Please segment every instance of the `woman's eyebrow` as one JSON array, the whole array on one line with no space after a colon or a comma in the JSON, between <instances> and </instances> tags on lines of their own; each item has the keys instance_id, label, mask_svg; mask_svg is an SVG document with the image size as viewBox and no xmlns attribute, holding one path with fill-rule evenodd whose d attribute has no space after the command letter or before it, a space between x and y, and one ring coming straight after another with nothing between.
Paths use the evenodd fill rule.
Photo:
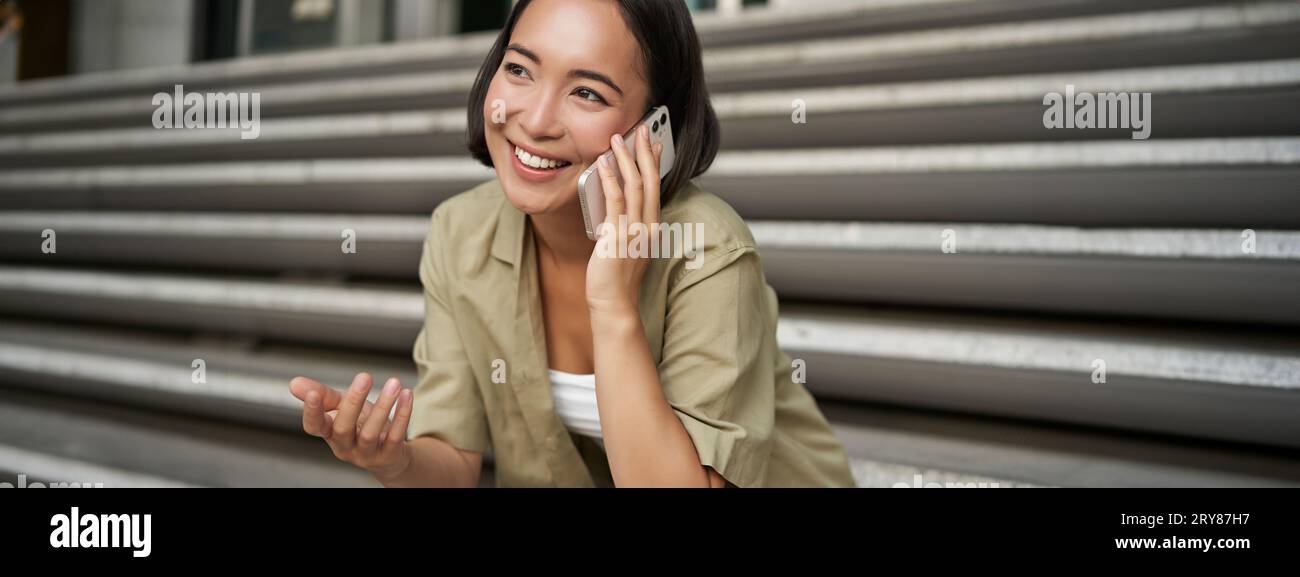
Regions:
<instances>
[{"instance_id":1,"label":"woman's eyebrow","mask_svg":"<svg viewBox=\"0 0 1300 577\"><path fill-rule=\"evenodd\" d=\"M620 97L624 95L623 91L607 76L598 72L584 69L575 69L570 72L570 77L584 78L606 84L620 95Z\"/></svg>"},{"instance_id":2,"label":"woman's eyebrow","mask_svg":"<svg viewBox=\"0 0 1300 577\"><path fill-rule=\"evenodd\" d=\"M625 95L623 90L610 78L606 75L595 71L584 69L576 69L569 72L569 76L579 78L584 78L602 83L607 85L621 96ZM506 50L516 52L531 60L540 66L542 63L541 58L534 52L517 43L513 43L508 46Z\"/></svg>"}]
</instances>

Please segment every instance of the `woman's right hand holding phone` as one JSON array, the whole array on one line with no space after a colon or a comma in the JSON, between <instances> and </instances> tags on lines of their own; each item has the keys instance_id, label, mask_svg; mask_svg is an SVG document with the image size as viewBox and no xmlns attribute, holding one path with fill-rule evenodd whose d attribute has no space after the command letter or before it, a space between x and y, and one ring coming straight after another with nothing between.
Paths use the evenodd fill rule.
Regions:
<instances>
[{"instance_id":1,"label":"woman's right hand holding phone","mask_svg":"<svg viewBox=\"0 0 1300 577\"><path fill-rule=\"evenodd\" d=\"M412 457L406 437L413 406L413 392L402 387L397 378L391 378L386 382L377 402L366 400L374 382L368 373L358 373L346 392L341 394L315 380L304 377L295 377L290 383L291 393L304 402L303 417L303 429L307 433L324 439L338 459L367 470L381 481L401 475L410 465Z\"/></svg>"}]
</instances>

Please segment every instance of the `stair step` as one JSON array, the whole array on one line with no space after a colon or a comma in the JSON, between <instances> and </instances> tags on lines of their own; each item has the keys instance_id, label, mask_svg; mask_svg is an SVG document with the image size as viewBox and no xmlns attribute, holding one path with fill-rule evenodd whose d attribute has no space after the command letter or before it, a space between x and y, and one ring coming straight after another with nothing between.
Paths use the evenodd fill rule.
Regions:
<instances>
[{"instance_id":1,"label":"stair step","mask_svg":"<svg viewBox=\"0 0 1300 577\"><path fill-rule=\"evenodd\" d=\"M0 470L22 468L10 473L46 477L53 480L103 482L105 486L168 485L179 484L224 487L378 487L378 483L364 471L336 460L324 442L303 434L289 434L163 414L79 399L0 388L0 437L6 441L0 452Z\"/></svg>"},{"instance_id":2,"label":"stair step","mask_svg":"<svg viewBox=\"0 0 1300 577\"><path fill-rule=\"evenodd\" d=\"M699 183L731 204L745 218L793 220L822 219L1030 223L1072 225L1300 228L1300 212L1288 211L1300 172L1300 137L1025 143L723 151ZM0 172L0 204L10 209L341 211L360 213L427 213L446 198L495 177L491 169L464 157L341 159L27 169Z\"/></svg>"},{"instance_id":3,"label":"stair step","mask_svg":"<svg viewBox=\"0 0 1300 577\"><path fill-rule=\"evenodd\" d=\"M783 298L958 307L1300 325L1300 306L1291 287L1300 285L1300 231L1254 230L1254 253L1244 251L1242 230L1204 229L1086 229L1048 226L936 223L750 221L749 225L760 247L767 279ZM14 263L76 265L92 264L208 271L239 271L392 278L413 283L429 221L426 217L193 213L54 213L0 212L0 256ZM74 271L0 266L11 280L0 280L0 287L45 286ZM57 254L40 252L43 230L57 230ZM356 234L358 253L342 253L340 237L346 229ZM951 238L955 252L944 252L944 243ZM128 285L133 277L126 273L119 281Z\"/></svg>"},{"instance_id":4,"label":"stair step","mask_svg":"<svg viewBox=\"0 0 1300 577\"><path fill-rule=\"evenodd\" d=\"M257 343L255 347L246 339L193 338L183 334L149 332L116 327L40 323L0 320L0 371L6 382L20 388L143 407L173 414L185 414L300 433L303 404L288 392L288 381L297 376L306 376L344 390L357 372L370 372L378 382L397 376L407 388L417 385L415 369L409 356L385 356ZM203 360L204 382L194 382L195 361ZM371 401L378 397L378 388L371 395Z\"/></svg>"},{"instance_id":5,"label":"stair step","mask_svg":"<svg viewBox=\"0 0 1300 577\"><path fill-rule=\"evenodd\" d=\"M884 35L874 35L708 50L704 56L710 91L715 95L746 91L820 87L1025 74L1216 63L1300 57L1300 48L1293 40L1300 27L1300 7L1292 2L1258 2L992 25ZM412 110L463 105L478 70L472 67L369 77L299 81L273 80L219 86L220 92L259 92L262 118L291 115ZM137 91L131 95L47 103L42 100L0 108L0 128L11 133L114 126L145 127L156 108L151 95L178 83L173 79L161 88Z\"/></svg>"},{"instance_id":6,"label":"stair step","mask_svg":"<svg viewBox=\"0 0 1300 577\"><path fill-rule=\"evenodd\" d=\"M1259 447L1117 432L1088 427L1069 427L1037 421L999 419L875 404L837 402L819 398L819 403L849 455L859 487L926 487L932 483L959 486L1010 488L1017 487L1300 487L1300 466L1293 451L1261 451Z\"/></svg>"},{"instance_id":7,"label":"stair step","mask_svg":"<svg viewBox=\"0 0 1300 577\"><path fill-rule=\"evenodd\" d=\"M0 86L0 106L65 101L79 98L159 91L180 83L200 89L222 86L380 75L406 71L477 67L495 39L495 31L393 44L244 57L236 60L196 63L180 67L119 70L28 81L19 86ZM790 9L749 10L736 16L697 15L694 22L705 48L815 38L899 32L909 30L1087 15L1122 13L1168 7L1178 8L1210 3L1215 0L1067 0L924 0L874 0L850 4L806 6Z\"/></svg>"},{"instance_id":8,"label":"stair step","mask_svg":"<svg viewBox=\"0 0 1300 577\"><path fill-rule=\"evenodd\" d=\"M6 445L0 445L0 470L8 473L0 483L5 488L186 488L194 485L165 478L82 461Z\"/></svg>"},{"instance_id":9,"label":"stair step","mask_svg":"<svg viewBox=\"0 0 1300 577\"><path fill-rule=\"evenodd\" d=\"M1162 138L1293 134L1300 130L1300 113L1293 104L1300 96L1300 59L1116 70L844 87L782 90L719 95L713 102L723 126L724 148L752 148L1089 139L1132 139L1136 129L1050 130L1043 127L1043 95L1073 86L1077 92L1151 92L1159 103L1159 123L1147 135ZM197 157L226 160L300 158L330 158L456 154L464 151L465 110L457 109L269 118L261 122L257 139L244 139L242 128L198 130L160 130L149 127L107 129L0 136L0 160L7 169L89 163L131 164L186 161ZM801 100L807 110L806 125L791 122L793 104Z\"/></svg>"},{"instance_id":10,"label":"stair step","mask_svg":"<svg viewBox=\"0 0 1300 577\"><path fill-rule=\"evenodd\" d=\"M705 52L704 61L711 86L727 91L767 88L774 82L785 85L818 86L841 84L853 81L890 82L949 77L966 77L1021 73L1215 62L1294 55L1294 28L1300 21L1300 7L1292 2L1258 2L1206 6L1015 23L1005 23L883 35L869 35L792 43L779 43Z\"/></svg>"},{"instance_id":11,"label":"stair step","mask_svg":"<svg viewBox=\"0 0 1300 577\"><path fill-rule=\"evenodd\" d=\"M1109 427L1296 448L1300 443L1300 423L1293 417L1300 408L1300 342L1293 334L1240 329L1144 326L1139 324L868 308L819 307L785 305L777 335L784 351L806 363L809 387L820 397L833 397L982 414Z\"/></svg>"}]
</instances>

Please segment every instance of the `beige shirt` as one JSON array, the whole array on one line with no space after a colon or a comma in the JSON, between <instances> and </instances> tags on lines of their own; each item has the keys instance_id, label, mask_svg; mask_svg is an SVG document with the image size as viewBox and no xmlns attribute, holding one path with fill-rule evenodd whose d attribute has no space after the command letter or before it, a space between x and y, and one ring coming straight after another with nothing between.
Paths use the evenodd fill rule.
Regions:
<instances>
[{"instance_id":1,"label":"beige shirt","mask_svg":"<svg viewBox=\"0 0 1300 577\"><path fill-rule=\"evenodd\" d=\"M606 452L591 439L569 432L555 410L551 392L533 235L525 214L510 204L495 178L442 203L434 210L419 269L425 297L425 321L412 352L419 372L408 438L431 435L459 448L493 454L497 486L612 487ZM806 387L792 379L792 360L776 346L777 297L766 281L750 229L728 204L691 182L661 210L661 221L702 227L702 255L651 259L640 290L639 311L665 396L693 442L701 463L715 469L730 483L740 487L854 486L844 450Z\"/></svg>"}]
</instances>

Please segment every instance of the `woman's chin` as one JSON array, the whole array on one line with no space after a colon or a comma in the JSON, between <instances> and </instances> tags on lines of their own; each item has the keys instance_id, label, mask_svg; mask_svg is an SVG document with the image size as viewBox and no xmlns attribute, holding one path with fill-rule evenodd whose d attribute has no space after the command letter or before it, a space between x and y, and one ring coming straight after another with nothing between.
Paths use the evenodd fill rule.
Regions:
<instances>
[{"instance_id":1,"label":"woman's chin","mask_svg":"<svg viewBox=\"0 0 1300 577\"><path fill-rule=\"evenodd\" d=\"M500 183L510 203L525 214L544 214L564 209L571 200L576 200L576 183L571 187L562 186L558 183L548 183L544 185L518 181ZM575 192L572 199L562 192L572 187Z\"/></svg>"}]
</instances>

